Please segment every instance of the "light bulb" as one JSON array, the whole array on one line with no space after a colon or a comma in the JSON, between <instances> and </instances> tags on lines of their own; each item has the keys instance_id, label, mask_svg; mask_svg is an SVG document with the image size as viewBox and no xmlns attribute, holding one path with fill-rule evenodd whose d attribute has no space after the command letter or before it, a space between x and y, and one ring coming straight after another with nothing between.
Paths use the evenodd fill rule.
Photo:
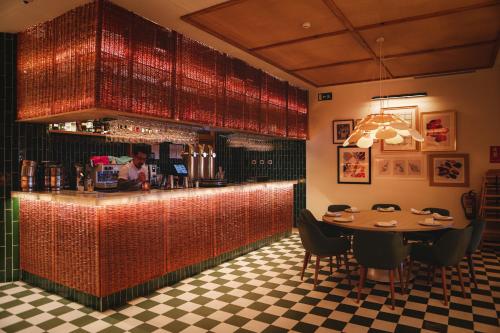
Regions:
<instances>
[{"instance_id":1,"label":"light bulb","mask_svg":"<svg viewBox=\"0 0 500 333\"><path fill-rule=\"evenodd\" d=\"M377 131L376 136L377 139L390 139L395 137L399 134L393 128L389 127L384 127L386 128L381 128Z\"/></svg>"}]
</instances>

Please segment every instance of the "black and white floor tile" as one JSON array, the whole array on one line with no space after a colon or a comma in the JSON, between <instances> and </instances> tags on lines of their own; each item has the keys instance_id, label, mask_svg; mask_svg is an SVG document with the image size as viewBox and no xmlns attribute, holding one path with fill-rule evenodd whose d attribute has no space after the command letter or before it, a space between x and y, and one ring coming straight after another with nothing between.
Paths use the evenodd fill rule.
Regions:
<instances>
[{"instance_id":1,"label":"black and white floor tile","mask_svg":"<svg viewBox=\"0 0 500 333\"><path fill-rule=\"evenodd\" d=\"M172 286L161 289L146 297L138 298L122 308L101 313L21 282L0 285L0 331L9 332L286 332L421 332L500 332L499 322L500 304L500 249L486 248L474 255L479 288L470 290L469 278L465 278L468 298L462 298L457 276L454 271L449 307L443 305L439 276L432 286L427 285L426 269L419 270L408 294L397 294L396 310L391 310L387 297L389 293L388 284L368 282L363 291L363 300L359 305L355 302L356 288L349 286L343 268L330 275L326 259L320 275L321 284L314 290L312 284L313 265L308 268L304 281L299 280L304 252L298 235L294 233L291 237L223 264ZM359 280L355 271L352 275L353 284ZM462 267L463 273L468 269L464 261ZM448 282L452 273L448 271Z\"/></svg>"}]
</instances>

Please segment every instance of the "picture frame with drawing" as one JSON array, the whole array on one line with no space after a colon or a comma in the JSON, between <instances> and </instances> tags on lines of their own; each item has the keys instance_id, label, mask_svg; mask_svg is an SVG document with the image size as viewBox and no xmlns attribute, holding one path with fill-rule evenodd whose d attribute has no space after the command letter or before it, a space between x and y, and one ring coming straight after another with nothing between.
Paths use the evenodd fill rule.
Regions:
<instances>
[{"instance_id":1,"label":"picture frame with drawing","mask_svg":"<svg viewBox=\"0 0 500 333\"><path fill-rule=\"evenodd\" d=\"M456 136L457 136L456 129L456 111L450 110L449 111L423 112L420 115L420 123L421 133L425 140L421 144L421 151L426 152L435 152L456 151L457 147Z\"/></svg>"},{"instance_id":2,"label":"picture frame with drawing","mask_svg":"<svg viewBox=\"0 0 500 333\"><path fill-rule=\"evenodd\" d=\"M469 187L469 154L431 154L429 157L429 180L430 186Z\"/></svg>"},{"instance_id":3,"label":"picture frame with drawing","mask_svg":"<svg viewBox=\"0 0 500 333\"><path fill-rule=\"evenodd\" d=\"M378 178L385 178L418 179L422 180L426 178L425 166L426 168L425 156L420 155L416 156L392 156L380 155L374 158L374 175Z\"/></svg>"},{"instance_id":4,"label":"picture frame with drawing","mask_svg":"<svg viewBox=\"0 0 500 333\"><path fill-rule=\"evenodd\" d=\"M340 184L371 184L371 148L360 148L356 146L346 146L348 147L338 146L337 149L337 182Z\"/></svg>"},{"instance_id":5,"label":"picture frame with drawing","mask_svg":"<svg viewBox=\"0 0 500 333\"><path fill-rule=\"evenodd\" d=\"M419 123L418 118L419 114L417 106L401 106L403 107L398 107L382 108L383 112L387 114L393 114L398 116L408 123L410 128L418 130ZM405 140L399 144L386 144L382 139L381 146L381 152L415 152L419 151L419 143L410 136L407 136L402 138Z\"/></svg>"},{"instance_id":6,"label":"picture frame with drawing","mask_svg":"<svg viewBox=\"0 0 500 333\"><path fill-rule=\"evenodd\" d=\"M333 120L332 125L333 123L333 143L336 144L342 144L349 136L352 132L354 127L354 123L353 119L350 119L346 120Z\"/></svg>"}]
</instances>

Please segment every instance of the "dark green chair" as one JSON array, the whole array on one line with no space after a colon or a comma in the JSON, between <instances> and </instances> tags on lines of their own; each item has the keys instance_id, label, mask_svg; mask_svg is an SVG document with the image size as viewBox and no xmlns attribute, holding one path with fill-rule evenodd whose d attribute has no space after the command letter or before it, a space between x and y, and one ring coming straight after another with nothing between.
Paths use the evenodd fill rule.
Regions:
<instances>
[{"instance_id":1,"label":"dark green chair","mask_svg":"<svg viewBox=\"0 0 500 333\"><path fill-rule=\"evenodd\" d=\"M332 256L344 256L346 267L346 274L350 285L351 283L349 268L349 263L347 259L347 252L350 247L349 241L343 237L328 237L324 235L314 217L306 208L300 211L298 227L300 238L305 250L305 254L302 272L301 273L301 279L303 279L304 273L307 266L312 255L316 255L316 261L314 279L314 287L316 287L321 258L330 257L330 272L332 275Z\"/></svg>"},{"instance_id":2,"label":"dark green chair","mask_svg":"<svg viewBox=\"0 0 500 333\"><path fill-rule=\"evenodd\" d=\"M415 232L405 233L405 239L409 241L415 241L428 242L432 243L436 241L447 230L435 230L437 231ZM431 213L435 213L439 214L443 216L450 216L449 210L441 208L436 208L430 207L422 209L422 211L430 211Z\"/></svg>"},{"instance_id":3,"label":"dark green chair","mask_svg":"<svg viewBox=\"0 0 500 333\"><path fill-rule=\"evenodd\" d=\"M374 204L371 209L373 210L377 210L379 208L387 208L394 207L395 210L400 211L401 211L401 209L399 205L395 204L390 204L380 203L378 204Z\"/></svg>"},{"instance_id":4,"label":"dark green chair","mask_svg":"<svg viewBox=\"0 0 500 333\"><path fill-rule=\"evenodd\" d=\"M452 229L448 230L438 239L436 243L432 245L423 243L418 243L412 244L410 256L410 262L407 279L408 284L412 269L414 260L423 263L432 268L433 273L436 268L439 268L441 272L444 305L448 304L446 273L446 268L451 266L456 268L458 274L463 296L465 299L466 295L461 272L459 264L461 260L465 256L471 239L472 231L471 225L463 229Z\"/></svg>"},{"instance_id":5,"label":"dark green chair","mask_svg":"<svg viewBox=\"0 0 500 333\"><path fill-rule=\"evenodd\" d=\"M391 297L392 309L394 309L394 272L398 270L401 287L401 294L405 291L403 272L403 264L409 253L409 246L403 244L403 238L400 233L390 232L356 231L354 235L354 247L353 245L354 256L359 264L360 270L360 277L358 290L357 301L359 303L361 297L361 293L366 277L366 272L367 268L371 268L384 270L388 270L390 282Z\"/></svg>"},{"instance_id":6,"label":"dark green chair","mask_svg":"<svg viewBox=\"0 0 500 333\"><path fill-rule=\"evenodd\" d=\"M471 223L472 229L472 233L470 242L466 251L467 258L469 270L469 274L474 285L477 290L477 283L474 270L472 255L478 248L481 242L482 237L486 224L485 220L480 219L478 220L473 220Z\"/></svg>"},{"instance_id":7,"label":"dark green chair","mask_svg":"<svg viewBox=\"0 0 500 333\"><path fill-rule=\"evenodd\" d=\"M328 207L328 211L331 212L341 212L351 207L348 205L343 204L339 204L337 205L329 205Z\"/></svg>"}]
</instances>

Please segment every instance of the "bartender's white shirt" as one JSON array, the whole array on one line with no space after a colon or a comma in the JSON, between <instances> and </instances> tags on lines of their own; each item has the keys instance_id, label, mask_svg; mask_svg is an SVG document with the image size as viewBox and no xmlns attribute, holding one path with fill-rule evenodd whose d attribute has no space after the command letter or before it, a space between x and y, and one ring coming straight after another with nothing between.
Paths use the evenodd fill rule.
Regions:
<instances>
[{"instance_id":1,"label":"bartender's white shirt","mask_svg":"<svg viewBox=\"0 0 500 333\"><path fill-rule=\"evenodd\" d=\"M122 166L119 172L118 177L120 179L122 179L130 181L137 180L138 178L139 173L143 172L145 175L147 180L148 178L148 169L146 165L144 163L140 169L137 168L133 162L134 161L130 161L130 162Z\"/></svg>"}]
</instances>

